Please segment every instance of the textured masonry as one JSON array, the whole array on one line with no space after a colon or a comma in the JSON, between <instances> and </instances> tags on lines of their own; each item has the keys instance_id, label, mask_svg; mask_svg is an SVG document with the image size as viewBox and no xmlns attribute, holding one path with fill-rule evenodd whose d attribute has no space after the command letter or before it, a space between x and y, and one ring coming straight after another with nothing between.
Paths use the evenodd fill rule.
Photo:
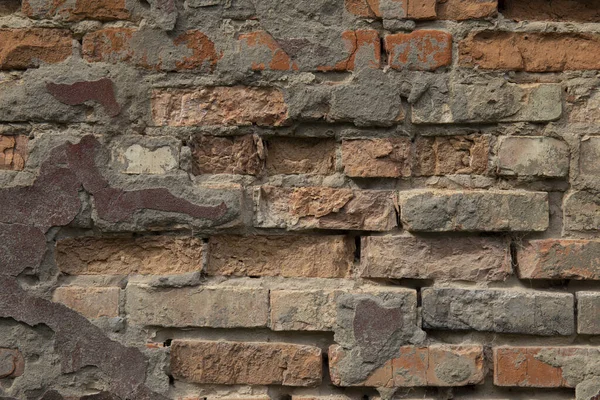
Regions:
<instances>
[{"instance_id":1,"label":"textured masonry","mask_svg":"<svg viewBox=\"0 0 600 400\"><path fill-rule=\"evenodd\" d=\"M596 400L600 399L600 79L600 1L587 0L0 0L0 398L8 400L204 400L509 399Z\"/></svg>"}]
</instances>

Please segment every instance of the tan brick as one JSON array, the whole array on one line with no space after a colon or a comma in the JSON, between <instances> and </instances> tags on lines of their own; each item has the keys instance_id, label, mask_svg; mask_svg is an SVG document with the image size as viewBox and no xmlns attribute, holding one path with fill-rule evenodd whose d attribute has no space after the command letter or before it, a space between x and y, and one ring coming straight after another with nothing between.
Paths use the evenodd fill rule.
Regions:
<instances>
[{"instance_id":1,"label":"tan brick","mask_svg":"<svg viewBox=\"0 0 600 400\"><path fill-rule=\"evenodd\" d=\"M193 162L193 172L195 175L206 174L234 174L257 175L262 171L264 155L262 141L257 135L249 135L234 137L220 137L203 135L193 139L189 144L192 150Z\"/></svg>"},{"instance_id":2,"label":"tan brick","mask_svg":"<svg viewBox=\"0 0 600 400\"><path fill-rule=\"evenodd\" d=\"M332 331L335 325L336 317L336 304L335 299L342 291L320 290L275 290L270 292L270 303L271 307L270 320L270 328L275 331Z\"/></svg>"},{"instance_id":3,"label":"tan brick","mask_svg":"<svg viewBox=\"0 0 600 400\"><path fill-rule=\"evenodd\" d=\"M335 139L316 139L284 138L280 137L278 138L271 138L267 140L266 172L270 175L285 174L308 174L327 175L335 172L336 145Z\"/></svg>"},{"instance_id":4,"label":"tan brick","mask_svg":"<svg viewBox=\"0 0 600 400\"><path fill-rule=\"evenodd\" d=\"M159 126L231 125L244 125L279 126L285 123L287 119L287 109L282 92L277 89L252 87L235 86L231 87L204 87L196 89L165 89L155 90L152 97L152 113L154 123Z\"/></svg>"},{"instance_id":5,"label":"tan brick","mask_svg":"<svg viewBox=\"0 0 600 400\"><path fill-rule=\"evenodd\" d=\"M0 135L0 170L23 170L28 156L28 137L21 135L14 136Z\"/></svg>"},{"instance_id":6,"label":"tan brick","mask_svg":"<svg viewBox=\"0 0 600 400\"><path fill-rule=\"evenodd\" d=\"M434 237L430 238L395 236L371 236L361 238L362 247L361 254L361 276L368 278L413 279L431 279L477 281L502 281L509 277L512 271L509 245L509 241L503 238L479 237L452 237L444 238Z\"/></svg>"},{"instance_id":7,"label":"tan brick","mask_svg":"<svg viewBox=\"0 0 600 400\"><path fill-rule=\"evenodd\" d=\"M343 189L336 188L318 187L285 188L270 186L263 186L255 190L255 226L265 228L286 228L291 230L312 229L331 229L385 231L389 230L397 226L393 197L393 192L385 191Z\"/></svg>"},{"instance_id":8,"label":"tan brick","mask_svg":"<svg viewBox=\"0 0 600 400\"><path fill-rule=\"evenodd\" d=\"M81 287L67 286L57 288L53 294L53 301L63 304L88 318L115 317L119 317L119 300L120 288L116 287Z\"/></svg>"},{"instance_id":9,"label":"tan brick","mask_svg":"<svg viewBox=\"0 0 600 400\"><path fill-rule=\"evenodd\" d=\"M305 277L334 278L341 278L349 276L353 263L355 246L353 239L341 236L237 236L214 236L209 239L209 257L207 271L209 275L260 276Z\"/></svg>"},{"instance_id":10,"label":"tan brick","mask_svg":"<svg viewBox=\"0 0 600 400\"><path fill-rule=\"evenodd\" d=\"M202 267L202 240L194 238L163 237L152 236L139 238L95 238L89 237L65 239L57 241L56 260L58 267L63 273L71 275L88 275L111 274L121 275L136 274L180 274L200 271Z\"/></svg>"},{"instance_id":11,"label":"tan brick","mask_svg":"<svg viewBox=\"0 0 600 400\"><path fill-rule=\"evenodd\" d=\"M344 172L350 177L386 177L391 178L417 176L428 176L458 174L484 174L487 170L489 147L489 136L452 136L450 137L422 137L417 139L414 144L409 138L399 138L356 140L345 140L342 144L342 162L344 166Z\"/></svg>"},{"instance_id":12,"label":"tan brick","mask_svg":"<svg viewBox=\"0 0 600 400\"><path fill-rule=\"evenodd\" d=\"M569 70L595 70L600 69L600 58L588 56L600 52L600 35L588 33L521 33L498 31L480 31L472 33L460 43L460 65L465 66L477 67L483 69L511 70L533 72L557 72Z\"/></svg>"},{"instance_id":13,"label":"tan brick","mask_svg":"<svg viewBox=\"0 0 600 400\"><path fill-rule=\"evenodd\" d=\"M557 279L600 280L600 240L570 239L544 239L530 241L518 247L517 252L519 277L523 279Z\"/></svg>"},{"instance_id":14,"label":"tan brick","mask_svg":"<svg viewBox=\"0 0 600 400\"><path fill-rule=\"evenodd\" d=\"M580 366L598 359L600 355L600 350L596 348L576 347L495 347L494 352L494 384L498 386L532 387L541 388L575 387L578 382L584 379L584 375L576 372Z\"/></svg>"},{"instance_id":15,"label":"tan brick","mask_svg":"<svg viewBox=\"0 0 600 400\"><path fill-rule=\"evenodd\" d=\"M317 347L279 343L252 343L193 341L174 340L171 347L171 372L176 379L203 384L216 384L233 385L237 384L258 385L315 386L320 385L322 378L322 369L321 350Z\"/></svg>"},{"instance_id":16,"label":"tan brick","mask_svg":"<svg viewBox=\"0 0 600 400\"><path fill-rule=\"evenodd\" d=\"M435 30L417 30L410 33L401 33L386 35L384 41L390 67L401 70L406 69L410 70L429 71L433 71L441 67L450 65L452 61L452 35L447 32Z\"/></svg>"},{"instance_id":17,"label":"tan brick","mask_svg":"<svg viewBox=\"0 0 600 400\"><path fill-rule=\"evenodd\" d=\"M364 386L393 388L394 387L408 387L427 386L448 387L463 386L481 383L485 377L483 347L479 345L433 345L428 347L408 346L401 346L398 352L398 357L393 358L380 367L375 369L365 381L349 382L345 380L344 371L337 369L340 362L348 355L342 347L337 345L332 345L329 350L330 366L330 372L333 384L337 386Z\"/></svg>"},{"instance_id":18,"label":"tan brick","mask_svg":"<svg viewBox=\"0 0 600 400\"><path fill-rule=\"evenodd\" d=\"M22 10L24 14L31 18L42 19L58 19L64 21L80 21L86 19L105 21L128 19L130 15L127 9L125 0L65 0L60 1L52 0L23 0Z\"/></svg>"},{"instance_id":19,"label":"tan brick","mask_svg":"<svg viewBox=\"0 0 600 400\"><path fill-rule=\"evenodd\" d=\"M61 62L67 59L72 53L72 40L70 31L62 29L32 28L22 28L20 29L0 29L0 70L19 69L24 69L37 67L44 63L53 64Z\"/></svg>"},{"instance_id":20,"label":"tan brick","mask_svg":"<svg viewBox=\"0 0 600 400\"><path fill-rule=\"evenodd\" d=\"M126 291L126 311L130 323L143 326L188 327L233 328L240 327L246 328L267 326L269 305L268 290L264 289L208 286L162 289L129 284Z\"/></svg>"},{"instance_id":21,"label":"tan brick","mask_svg":"<svg viewBox=\"0 0 600 400\"><path fill-rule=\"evenodd\" d=\"M457 20L480 19L494 17L497 13L497 0L438 0L436 11L437 11L437 19L448 20Z\"/></svg>"}]
</instances>

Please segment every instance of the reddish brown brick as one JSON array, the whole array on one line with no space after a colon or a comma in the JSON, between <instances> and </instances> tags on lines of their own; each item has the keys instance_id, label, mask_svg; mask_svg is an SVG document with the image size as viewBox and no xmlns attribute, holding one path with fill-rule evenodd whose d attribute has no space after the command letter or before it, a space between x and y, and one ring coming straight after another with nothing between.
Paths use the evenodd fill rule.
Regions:
<instances>
[{"instance_id":1,"label":"reddish brown brick","mask_svg":"<svg viewBox=\"0 0 600 400\"><path fill-rule=\"evenodd\" d=\"M480 19L494 17L497 13L497 0L438 0L437 9L437 18L444 20L457 20ZM521 4L529 3L531 2L526 2L520 1Z\"/></svg>"},{"instance_id":2,"label":"reddish brown brick","mask_svg":"<svg viewBox=\"0 0 600 400\"><path fill-rule=\"evenodd\" d=\"M202 32L195 30L187 31L172 39L162 32L150 30L138 30L131 28L106 28L84 35L82 49L84 58L89 62L101 62L116 63L123 62L153 70L186 70L203 69L213 71L219 58L216 52L213 42ZM139 43L149 43L153 46L143 46Z\"/></svg>"},{"instance_id":3,"label":"reddish brown brick","mask_svg":"<svg viewBox=\"0 0 600 400\"><path fill-rule=\"evenodd\" d=\"M287 120L287 106L284 100L283 92L277 89L239 86L231 87L203 87L195 89L165 89L155 90L152 97L152 112L154 123L159 126L186 126L209 125L245 125L278 126L283 125Z\"/></svg>"},{"instance_id":4,"label":"reddish brown brick","mask_svg":"<svg viewBox=\"0 0 600 400\"><path fill-rule=\"evenodd\" d=\"M502 13L504 17L520 21L562 21L585 22L600 22L600 8L596 0L530 0L526 1L518 0L503 0L504 6Z\"/></svg>"},{"instance_id":5,"label":"reddish brown brick","mask_svg":"<svg viewBox=\"0 0 600 400\"><path fill-rule=\"evenodd\" d=\"M0 135L0 170L23 170L28 156L28 138L22 135L12 136Z\"/></svg>"},{"instance_id":6,"label":"reddish brown brick","mask_svg":"<svg viewBox=\"0 0 600 400\"><path fill-rule=\"evenodd\" d=\"M22 353L18 349L0 348L0 378L15 378L21 376L24 372L25 364L24 359Z\"/></svg>"},{"instance_id":7,"label":"reddish brown brick","mask_svg":"<svg viewBox=\"0 0 600 400\"><path fill-rule=\"evenodd\" d=\"M600 35L588 33L521 33L498 31L479 31L471 34L460 43L460 62L461 66L478 67L484 69L492 69L534 72L557 72L569 70L595 70L600 69L600 57L590 57L590 54L597 54L600 50Z\"/></svg>"},{"instance_id":8,"label":"reddish brown brick","mask_svg":"<svg viewBox=\"0 0 600 400\"><path fill-rule=\"evenodd\" d=\"M343 348L337 345L333 345L329 348L330 372L333 384L337 386L362 386L391 388L396 387L412 387L423 386L452 387L469 385L481 383L484 379L485 375L483 347L479 345L433 345L428 347L408 346L402 346L399 350L398 357L392 359L372 372L365 381L350 382L345 379L345 371L339 369L338 367L342 359L348 356Z\"/></svg>"},{"instance_id":9,"label":"reddish brown brick","mask_svg":"<svg viewBox=\"0 0 600 400\"><path fill-rule=\"evenodd\" d=\"M39 66L45 63L53 64L61 62L67 59L72 53L72 40L70 31L62 29L32 28L23 28L21 29L0 29L0 70L19 69L25 69Z\"/></svg>"},{"instance_id":10,"label":"reddish brown brick","mask_svg":"<svg viewBox=\"0 0 600 400\"><path fill-rule=\"evenodd\" d=\"M210 275L248 276L318 277L323 278L341 278L349 276L353 263L355 246L353 239L342 236L300 236L296 235L278 236L235 236L214 236L209 239L209 258L206 272Z\"/></svg>"},{"instance_id":11,"label":"reddish brown brick","mask_svg":"<svg viewBox=\"0 0 600 400\"><path fill-rule=\"evenodd\" d=\"M574 387L585 378L584 374L578 373L580 367L598 360L600 353L599 348L577 347L496 347L493 352L494 360L494 384L498 386L508 386L545 388Z\"/></svg>"},{"instance_id":12,"label":"reddish brown brick","mask_svg":"<svg viewBox=\"0 0 600 400\"><path fill-rule=\"evenodd\" d=\"M257 135L249 135L234 137L220 137L203 135L193 139L189 144L192 150L193 162L193 167L192 171L195 175L206 174L233 174L258 175L262 170L264 161L264 155L262 141Z\"/></svg>"},{"instance_id":13,"label":"reddish brown brick","mask_svg":"<svg viewBox=\"0 0 600 400\"><path fill-rule=\"evenodd\" d=\"M520 279L561 279L600 280L600 241L596 240L558 239L546 239L542 240L532 240L517 249L519 272Z\"/></svg>"},{"instance_id":14,"label":"reddish brown brick","mask_svg":"<svg viewBox=\"0 0 600 400\"><path fill-rule=\"evenodd\" d=\"M450 65L452 61L452 35L444 31L428 30L418 30L410 33L400 33L385 36L385 48L388 55L389 66L395 69L406 69L413 70L432 71L444 66Z\"/></svg>"},{"instance_id":15,"label":"reddish brown brick","mask_svg":"<svg viewBox=\"0 0 600 400\"><path fill-rule=\"evenodd\" d=\"M435 19L437 14L436 13L436 0L408 0L408 18L420 20L425 19Z\"/></svg>"},{"instance_id":16,"label":"reddish brown brick","mask_svg":"<svg viewBox=\"0 0 600 400\"><path fill-rule=\"evenodd\" d=\"M267 147L266 170L269 175L286 174L309 174L326 175L335 173L336 143L334 139L317 139L289 138L279 137L267 139Z\"/></svg>"},{"instance_id":17,"label":"reddish brown brick","mask_svg":"<svg viewBox=\"0 0 600 400\"><path fill-rule=\"evenodd\" d=\"M31 18L42 19L57 19L65 21L80 21L86 19L105 21L120 20L124 20L129 18L130 14L126 7L125 0L23 0L22 9L23 13Z\"/></svg>"},{"instance_id":18,"label":"reddish brown brick","mask_svg":"<svg viewBox=\"0 0 600 400\"><path fill-rule=\"evenodd\" d=\"M332 66L322 66L317 68L317 70L324 71L351 71L365 67L377 69L381 66L381 43L378 32L374 30L357 30L355 31L346 31L342 33L342 39L350 56L343 60Z\"/></svg>"},{"instance_id":19,"label":"reddish brown brick","mask_svg":"<svg viewBox=\"0 0 600 400\"><path fill-rule=\"evenodd\" d=\"M55 290L53 296L53 301L63 304L88 318L111 317L119 317L119 297L120 289L117 287L80 287L68 286L66 287L60 287Z\"/></svg>"},{"instance_id":20,"label":"reddish brown brick","mask_svg":"<svg viewBox=\"0 0 600 400\"><path fill-rule=\"evenodd\" d=\"M235 385L239 384L254 385L315 386L320 385L322 378L322 366L321 351L318 347L280 343L250 343L199 341L191 341L173 340L171 348L171 371L175 379L202 384L212 384Z\"/></svg>"}]
</instances>

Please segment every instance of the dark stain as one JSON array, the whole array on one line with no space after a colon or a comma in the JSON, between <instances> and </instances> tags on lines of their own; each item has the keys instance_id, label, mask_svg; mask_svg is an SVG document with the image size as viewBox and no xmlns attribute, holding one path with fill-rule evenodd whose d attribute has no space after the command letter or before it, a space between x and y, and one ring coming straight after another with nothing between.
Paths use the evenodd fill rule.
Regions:
<instances>
[{"instance_id":1,"label":"dark stain","mask_svg":"<svg viewBox=\"0 0 600 400\"><path fill-rule=\"evenodd\" d=\"M361 354L365 362L373 362L377 360L378 356L386 346L385 345L394 339L394 333L402 330L403 324L403 314L401 308L386 308L381 306L373 300L362 300L356 304L355 315L353 322L353 330L355 339L361 350Z\"/></svg>"},{"instance_id":2,"label":"dark stain","mask_svg":"<svg viewBox=\"0 0 600 400\"><path fill-rule=\"evenodd\" d=\"M119 115L121 109L116 99L112 80L106 78L95 81L83 81L70 84L62 84L48 83L46 85L48 92L61 102L68 105L80 105L87 101L94 101L102 105L108 115L112 117Z\"/></svg>"}]
</instances>

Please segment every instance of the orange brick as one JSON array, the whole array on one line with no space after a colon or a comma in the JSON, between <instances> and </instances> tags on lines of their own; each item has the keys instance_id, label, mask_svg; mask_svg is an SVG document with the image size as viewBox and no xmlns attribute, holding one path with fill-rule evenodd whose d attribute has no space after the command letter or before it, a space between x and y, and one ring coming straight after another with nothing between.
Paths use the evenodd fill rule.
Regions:
<instances>
[{"instance_id":1,"label":"orange brick","mask_svg":"<svg viewBox=\"0 0 600 400\"><path fill-rule=\"evenodd\" d=\"M433 30L421 30L408 33L399 33L385 36L385 48L388 55L389 65L395 69L406 69L413 70L432 71L444 66L450 65L452 61L452 35L446 32Z\"/></svg>"},{"instance_id":2,"label":"orange brick","mask_svg":"<svg viewBox=\"0 0 600 400\"><path fill-rule=\"evenodd\" d=\"M421 20L422 19L436 19L436 0L408 0L408 18Z\"/></svg>"},{"instance_id":3,"label":"orange brick","mask_svg":"<svg viewBox=\"0 0 600 400\"><path fill-rule=\"evenodd\" d=\"M437 6L437 19L446 20L458 20L479 19L492 17L497 14L497 0L439 0ZM524 1L518 0L522 4L531 2L529 1ZM546 3L546 0L540 0Z\"/></svg>"},{"instance_id":4,"label":"orange brick","mask_svg":"<svg viewBox=\"0 0 600 400\"><path fill-rule=\"evenodd\" d=\"M67 59L72 53L72 40L70 31L61 29L33 28L24 28L20 29L0 29L0 70L17 69L25 69L39 66L44 63L48 63L52 64L61 62Z\"/></svg>"},{"instance_id":5,"label":"orange brick","mask_svg":"<svg viewBox=\"0 0 600 400\"><path fill-rule=\"evenodd\" d=\"M281 71L298 70L298 65L290 59L289 55L283 50L270 34L264 31L257 31L239 35L239 39L242 45L246 47L252 60L252 70L263 70L268 69L276 71ZM265 50L270 53L268 59L259 58L258 54L262 54ZM259 51L255 54L251 52L255 49Z\"/></svg>"}]
</instances>

